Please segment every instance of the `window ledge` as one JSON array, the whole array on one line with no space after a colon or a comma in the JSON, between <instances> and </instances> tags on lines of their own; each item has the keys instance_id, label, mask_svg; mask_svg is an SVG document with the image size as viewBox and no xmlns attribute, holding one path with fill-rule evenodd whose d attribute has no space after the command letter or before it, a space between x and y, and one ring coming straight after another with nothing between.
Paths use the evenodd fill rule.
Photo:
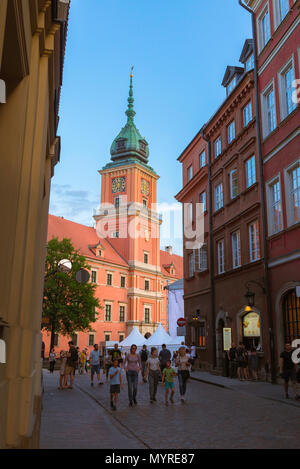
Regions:
<instances>
[{"instance_id":1,"label":"window ledge","mask_svg":"<svg viewBox=\"0 0 300 469\"><path fill-rule=\"evenodd\" d=\"M228 207L238 200L240 199L240 194L237 195L237 196L229 200L225 205L225 207Z\"/></svg>"},{"instance_id":2,"label":"window ledge","mask_svg":"<svg viewBox=\"0 0 300 469\"><path fill-rule=\"evenodd\" d=\"M279 130L279 126L277 126L274 130L267 135L263 137L263 143L266 143L268 139L274 136Z\"/></svg>"},{"instance_id":3,"label":"window ledge","mask_svg":"<svg viewBox=\"0 0 300 469\"><path fill-rule=\"evenodd\" d=\"M244 195L243 196L247 194L249 192L255 188L257 189L258 185L258 182L255 182L255 183L251 185L251 186L247 188L243 191L242 191L240 195Z\"/></svg>"},{"instance_id":4,"label":"window ledge","mask_svg":"<svg viewBox=\"0 0 300 469\"><path fill-rule=\"evenodd\" d=\"M296 105L296 108L289 114L279 123L278 128L280 128L285 125L285 123L295 115L299 109L299 105Z\"/></svg>"},{"instance_id":5,"label":"window ledge","mask_svg":"<svg viewBox=\"0 0 300 469\"><path fill-rule=\"evenodd\" d=\"M214 216L215 216L222 212L223 210L224 212L224 206L214 212L213 215Z\"/></svg>"}]
</instances>

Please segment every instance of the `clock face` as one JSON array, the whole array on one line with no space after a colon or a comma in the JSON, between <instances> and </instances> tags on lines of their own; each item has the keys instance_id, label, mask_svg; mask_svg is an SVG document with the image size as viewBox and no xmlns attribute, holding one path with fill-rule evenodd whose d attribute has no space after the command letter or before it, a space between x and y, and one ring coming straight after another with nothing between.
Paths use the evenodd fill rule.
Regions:
<instances>
[{"instance_id":1,"label":"clock face","mask_svg":"<svg viewBox=\"0 0 300 469\"><path fill-rule=\"evenodd\" d=\"M141 193L144 195L148 196L150 191L149 188L149 182L143 179L141 181Z\"/></svg>"},{"instance_id":2,"label":"clock face","mask_svg":"<svg viewBox=\"0 0 300 469\"><path fill-rule=\"evenodd\" d=\"M125 190L125 177L120 177L122 178L116 178L112 179L112 191L113 193L124 192Z\"/></svg>"}]
</instances>

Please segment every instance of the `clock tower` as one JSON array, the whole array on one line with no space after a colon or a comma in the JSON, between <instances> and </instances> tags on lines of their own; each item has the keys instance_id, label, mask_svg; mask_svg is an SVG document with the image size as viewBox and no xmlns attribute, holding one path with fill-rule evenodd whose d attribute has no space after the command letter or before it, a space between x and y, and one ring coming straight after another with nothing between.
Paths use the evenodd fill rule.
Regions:
<instances>
[{"instance_id":1,"label":"clock tower","mask_svg":"<svg viewBox=\"0 0 300 469\"><path fill-rule=\"evenodd\" d=\"M133 86L131 73L126 123L111 145L111 161L100 171L101 177L101 203L99 209L94 217L97 224L97 232L100 237L105 237L128 264L128 276L127 280L128 298L126 320L128 334L133 326L137 326L143 334L153 333L159 323L167 325L167 312L163 310L162 277L160 259L160 229L161 219L156 210L157 196L157 181L159 177L148 163L149 155L149 148L146 139L142 137L134 122L135 113L134 109Z\"/></svg>"}]
</instances>

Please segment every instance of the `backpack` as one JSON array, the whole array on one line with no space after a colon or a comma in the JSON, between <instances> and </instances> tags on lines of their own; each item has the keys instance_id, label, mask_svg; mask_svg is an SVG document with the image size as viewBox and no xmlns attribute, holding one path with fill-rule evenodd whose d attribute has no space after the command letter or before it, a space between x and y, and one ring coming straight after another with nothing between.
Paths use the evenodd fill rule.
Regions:
<instances>
[{"instance_id":1,"label":"backpack","mask_svg":"<svg viewBox=\"0 0 300 469\"><path fill-rule=\"evenodd\" d=\"M147 361L148 357L148 355L146 351L144 350L142 350L141 353L141 361L143 361L143 362Z\"/></svg>"}]
</instances>

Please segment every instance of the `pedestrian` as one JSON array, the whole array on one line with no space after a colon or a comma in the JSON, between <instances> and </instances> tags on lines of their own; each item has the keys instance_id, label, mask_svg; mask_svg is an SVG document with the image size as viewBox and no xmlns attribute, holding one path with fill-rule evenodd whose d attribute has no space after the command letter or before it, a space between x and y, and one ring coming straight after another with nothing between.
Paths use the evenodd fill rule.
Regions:
<instances>
[{"instance_id":1,"label":"pedestrian","mask_svg":"<svg viewBox=\"0 0 300 469\"><path fill-rule=\"evenodd\" d=\"M41 350L41 356L42 360L45 360L45 343L46 342L42 341Z\"/></svg>"},{"instance_id":2,"label":"pedestrian","mask_svg":"<svg viewBox=\"0 0 300 469\"><path fill-rule=\"evenodd\" d=\"M59 388L57 389L62 390L63 388L63 384L65 376L66 367L67 359L67 354L63 349L60 353L60 360L61 364L60 369L60 375Z\"/></svg>"},{"instance_id":3,"label":"pedestrian","mask_svg":"<svg viewBox=\"0 0 300 469\"><path fill-rule=\"evenodd\" d=\"M160 361L159 361L157 348L153 347L151 349L151 354L146 363L146 372L145 370L146 380L148 379L149 385L150 403L156 402L156 396L159 379L161 374L160 365Z\"/></svg>"},{"instance_id":4,"label":"pedestrian","mask_svg":"<svg viewBox=\"0 0 300 469\"><path fill-rule=\"evenodd\" d=\"M138 374L142 367L141 362L140 356L136 352L138 347L134 344L130 347L130 352L126 356L124 365L126 373L127 378L128 388L129 406L132 407L134 402L137 406L137 402L136 398L137 396L138 378Z\"/></svg>"},{"instance_id":5,"label":"pedestrian","mask_svg":"<svg viewBox=\"0 0 300 469\"><path fill-rule=\"evenodd\" d=\"M191 348L191 356L192 364L191 371L193 370L197 356L197 348L195 342L193 342Z\"/></svg>"},{"instance_id":6,"label":"pedestrian","mask_svg":"<svg viewBox=\"0 0 300 469\"><path fill-rule=\"evenodd\" d=\"M251 347L249 358L249 367L251 374L252 381L253 380L258 380L258 373L257 375L258 369L258 359L257 352L255 347Z\"/></svg>"},{"instance_id":7,"label":"pedestrian","mask_svg":"<svg viewBox=\"0 0 300 469\"><path fill-rule=\"evenodd\" d=\"M95 385L94 384L93 382L94 378L94 374L98 375L97 376L98 381L98 385L99 385L103 384L100 381L100 352L98 348L98 344L94 344L94 349L90 354L91 375L91 386Z\"/></svg>"},{"instance_id":8,"label":"pedestrian","mask_svg":"<svg viewBox=\"0 0 300 469\"><path fill-rule=\"evenodd\" d=\"M179 350L179 354L176 361L176 366L178 370L178 376L179 386L181 398L181 402L184 403L185 401L186 388L187 382L190 376L190 360L187 355L186 350L184 347L180 347Z\"/></svg>"},{"instance_id":9,"label":"pedestrian","mask_svg":"<svg viewBox=\"0 0 300 469\"><path fill-rule=\"evenodd\" d=\"M172 360L172 362L171 362L174 367L175 365L175 363L178 356L178 351L175 350L173 353Z\"/></svg>"},{"instance_id":10,"label":"pedestrian","mask_svg":"<svg viewBox=\"0 0 300 469\"><path fill-rule=\"evenodd\" d=\"M110 391L111 407L113 410L117 410L117 407L118 395L120 392L121 387L122 383L121 369L119 366L119 361L117 358L113 360L113 366L109 369L110 387Z\"/></svg>"},{"instance_id":11,"label":"pedestrian","mask_svg":"<svg viewBox=\"0 0 300 469\"><path fill-rule=\"evenodd\" d=\"M280 375L284 380L284 384L285 396L288 400L289 396L288 391L289 384L289 380L291 380L295 397L296 400L300 400L300 396L298 395L297 388L297 364L293 363L292 355L294 351L290 343L286 343L283 351L280 356Z\"/></svg>"},{"instance_id":12,"label":"pedestrian","mask_svg":"<svg viewBox=\"0 0 300 469\"><path fill-rule=\"evenodd\" d=\"M122 361L122 354L118 347L118 343L114 344L114 349L110 351L111 362L112 364L115 359L119 360L118 361L119 366L120 365Z\"/></svg>"},{"instance_id":13,"label":"pedestrian","mask_svg":"<svg viewBox=\"0 0 300 469\"><path fill-rule=\"evenodd\" d=\"M237 374L240 381L245 381L247 378L247 372L246 367L247 369L247 363L245 355L245 348L243 342L240 342L239 346L237 349Z\"/></svg>"},{"instance_id":14,"label":"pedestrian","mask_svg":"<svg viewBox=\"0 0 300 469\"><path fill-rule=\"evenodd\" d=\"M162 350L160 351L159 356L161 372L166 368L166 364L169 359L171 362L171 352L167 349L165 344L162 345Z\"/></svg>"},{"instance_id":15,"label":"pedestrian","mask_svg":"<svg viewBox=\"0 0 300 469\"><path fill-rule=\"evenodd\" d=\"M56 361L56 355L55 350L56 349L52 348L49 355L49 370L51 374L53 374Z\"/></svg>"},{"instance_id":16,"label":"pedestrian","mask_svg":"<svg viewBox=\"0 0 300 469\"><path fill-rule=\"evenodd\" d=\"M74 377L77 369L79 374L80 370L80 359L79 361L80 355L80 349L77 345L76 349L77 353L77 358L78 356L76 363L76 365L74 369Z\"/></svg>"},{"instance_id":17,"label":"pedestrian","mask_svg":"<svg viewBox=\"0 0 300 469\"><path fill-rule=\"evenodd\" d=\"M142 367L142 376L143 380L146 384L147 381L146 376L146 366L149 355L149 351L147 349L146 345L143 345L141 352L140 350L140 355Z\"/></svg>"},{"instance_id":18,"label":"pedestrian","mask_svg":"<svg viewBox=\"0 0 300 469\"><path fill-rule=\"evenodd\" d=\"M237 349L235 343L232 343L231 348L228 350L227 354L229 362L229 375L231 379L232 379L236 378L237 370Z\"/></svg>"},{"instance_id":19,"label":"pedestrian","mask_svg":"<svg viewBox=\"0 0 300 469\"><path fill-rule=\"evenodd\" d=\"M78 353L72 341L67 342L69 346L69 350L67 353L67 359L65 371L64 388L74 389L73 388L73 386L75 371L78 361ZM68 384L68 376L70 376L70 383L68 387Z\"/></svg>"},{"instance_id":20,"label":"pedestrian","mask_svg":"<svg viewBox=\"0 0 300 469\"><path fill-rule=\"evenodd\" d=\"M109 370L112 365L111 360L111 356L109 352L110 351L107 351L104 360L104 368L106 375L106 381L108 381L108 376Z\"/></svg>"},{"instance_id":21,"label":"pedestrian","mask_svg":"<svg viewBox=\"0 0 300 469\"><path fill-rule=\"evenodd\" d=\"M168 401L169 389L171 389L170 402L174 403L173 397L175 392L174 387L174 377L178 375L177 374L174 369L174 368L171 367L171 361L167 359L166 366L163 371L162 376L162 385L164 385L165 389L165 403L168 407Z\"/></svg>"}]
</instances>

